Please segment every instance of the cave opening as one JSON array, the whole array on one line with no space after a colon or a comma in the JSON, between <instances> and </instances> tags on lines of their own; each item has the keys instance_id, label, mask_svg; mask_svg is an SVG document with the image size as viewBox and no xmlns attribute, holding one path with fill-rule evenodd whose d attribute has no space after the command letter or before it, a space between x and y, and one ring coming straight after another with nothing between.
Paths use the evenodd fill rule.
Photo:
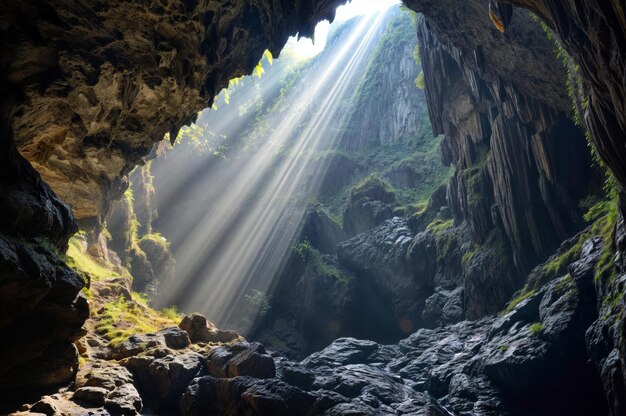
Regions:
<instances>
[{"instance_id":1,"label":"cave opening","mask_svg":"<svg viewBox=\"0 0 626 416\"><path fill-rule=\"evenodd\" d=\"M329 0L265 1L110 2L88 5L62 0L46 0L34 6L11 1L0 6L2 43L0 72L2 153L0 157L0 412L63 414L332 414L618 415L624 413L624 319L622 187L622 128L624 9L618 3L470 0L353 1L345 5Z\"/></svg>"}]
</instances>

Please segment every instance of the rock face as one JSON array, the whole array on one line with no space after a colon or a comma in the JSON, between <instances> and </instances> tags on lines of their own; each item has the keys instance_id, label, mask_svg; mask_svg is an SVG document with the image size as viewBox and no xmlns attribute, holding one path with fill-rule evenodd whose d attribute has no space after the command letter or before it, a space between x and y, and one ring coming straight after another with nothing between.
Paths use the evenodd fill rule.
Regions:
<instances>
[{"instance_id":1,"label":"rock face","mask_svg":"<svg viewBox=\"0 0 626 416\"><path fill-rule=\"evenodd\" d=\"M2 136L0 155L0 197L2 201L0 220L0 334L3 340L0 348L0 395L4 398L12 397L9 391L22 392L34 387L47 388L65 383L75 375L78 365L78 357L73 342L83 334L81 327L88 315L88 305L85 297L77 295L84 285L83 278L67 266L58 253L66 248L68 237L76 231L77 225L68 207L60 201L26 160L19 155L13 143L8 121L3 115L0 119L0 129Z\"/></svg>"},{"instance_id":2,"label":"rock face","mask_svg":"<svg viewBox=\"0 0 626 416\"><path fill-rule=\"evenodd\" d=\"M341 338L297 363L268 352L261 344L244 342L218 346L191 344L186 332L173 328L132 338L122 348L128 355L117 363L100 361L78 377L76 390L70 395L76 404L101 409L101 414L115 413L134 414L144 407L162 414L204 415L250 414L255 415L389 415L408 414L415 415L538 416L558 414L579 415L606 414L608 409L599 372L587 359L586 330L598 318L593 273L603 250L601 239L592 239L585 242L581 257L568 266L569 273L549 282L499 316L432 329L421 329L396 344L382 345L373 341ZM46 397L31 407L31 411L59 405L53 397ZM184 327L200 327L201 318L186 317Z\"/></svg>"},{"instance_id":3,"label":"rock face","mask_svg":"<svg viewBox=\"0 0 626 416\"><path fill-rule=\"evenodd\" d=\"M345 233L349 236L354 236L369 230L375 227L393 216L393 209L396 204L396 196L378 177L370 177L362 184L352 190L348 199L346 208L343 215L343 228Z\"/></svg>"},{"instance_id":4,"label":"rock face","mask_svg":"<svg viewBox=\"0 0 626 416\"><path fill-rule=\"evenodd\" d=\"M23 385L50 385L67 381L76 372L77 360L71 342L80 335L80 327L88 314L86 300L75 297L83 285L82 278L65 266L53 251L35 247L44 238L61 251L77 228L72 212L88 229L96 225L96 219L106 213L109 202L120 195L127 186L126 174L168 133L175 137L179 127L192 121L197 111L209 106L215 94L233 78L252 71L266 48L277 55L290 34L310 34L316 22L323 18L332 18L336 1L303 1L275 7L267 4L241 2L166 4L116 4L109 2L83 6L78 4L52 1L29 5L8 1L0 6L3 42L0 48L0 90L2 94L1 128L2 164L2 234L3 304L9 308L3 313L0 330L4 332L3 356L11 365L2 366L2 387L17 385L10 374L22 374ZM17 328L34 335L34 328L46 329L32 342L14 334ZM44 181L70 206L71 210L59 200ZM44 179L17 152L16 148L30 161ZM27 27L21 24L26 21L34 23Z\"/></svg>"},{"instance_id":5,"label":"rock face","mask_svg":"<svg viewBox=\"0 0 626 416\"><path fill-rule=\"evenodd\" d=\"M581 228L581 214L577 209L578 203L598 182L590 167L590 158L583 134L569 117L563 68L553 55L554 46L533 20L520 10L516 11L506 37L495 34L491 26L480 23L482 17L487 16L486 2L465 2L462 13L455 17L443 16L422 19L418 32L430 115L434 131L446 135L442 147L445 162L455 164L456 173L448 188L448 199L456 221L466 220L474 241L482 245L494 227L501 229L512 249L515 265L524 274L559 246L561 242ZM443 32L447 25L473 30L473 35L460 40L456 30ZM522 70L526 76L516 77ZM506 59L500 55L510 53ZM528 39L533 39L531 48Z\"/></svg>"},{"instance_id":6,"label":"rock face","mask_svg":"<svg viewBox=\"0 0 626 416\"><path fill-rule=\"evenodd\" d=\"M19 94L12 123L18 148L33 164L60 197L70 205L79 220L86 222L105 212L107 204L127 187L126 175L169 131L174 137L182 125L191 123L198 111L210 106L213 98L233 78L251 72L267 48L277 56L289 36L298 32L303 35L312 33L315 23L322 19L333 17L336 1L315 1L305 0L278 6L270 2L260 3L239 2L132 4L106 2L86 8L74 3L52 1L29 5L11 1L2 5L4 43L1 50L3 81ZM35 24L27 29L20 24L25 18Z\"/></svg>"},{"instance_id":7,"label":"rock face","mask_svg":"<svg viewBox=\"0 0 626 416\"><path fill-rule=\"evenodd\" d=\"M414 60L414 39L411 33L411 25L404 24L405 15L395 16L387 25L394 30L381 40L366 75L354 96L353 110L345 123L347 131L341 139L341 147L353 151L382 145L386 146L415 137L423 128L423 113L425 105L423 92L416 88L413 81L417 78L420 68Z\"/></svg>"}]
</instances>

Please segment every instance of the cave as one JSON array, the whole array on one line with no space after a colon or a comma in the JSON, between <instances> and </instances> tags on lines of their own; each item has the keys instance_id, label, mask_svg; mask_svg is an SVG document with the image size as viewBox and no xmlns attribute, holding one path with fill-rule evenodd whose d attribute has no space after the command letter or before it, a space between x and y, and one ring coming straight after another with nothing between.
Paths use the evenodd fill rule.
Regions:
<instances>
[{"instance_id":1,"label":"cave","mask_svg":"<svg viewBox=\"0 0 626 416\"><path fill-rule=\"evenodd\" d=\"M474 415L487 416L626 415L625 227L626 195L626 5L616 0L265 0L107 1L45 0L34 2L7 0L0 9L0 414L32 415Z\"/></svg>"}]
</instances>

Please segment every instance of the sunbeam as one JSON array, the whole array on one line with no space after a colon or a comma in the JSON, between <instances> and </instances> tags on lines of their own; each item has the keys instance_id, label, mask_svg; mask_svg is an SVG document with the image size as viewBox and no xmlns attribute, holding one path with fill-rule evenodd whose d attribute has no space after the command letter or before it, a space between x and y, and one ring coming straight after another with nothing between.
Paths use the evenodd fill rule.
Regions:
<instances>
[{"instance_id":1,"label":"sunbeam","mask_svg":"<svg viewBox=\"0 0 626 416\"><path fill-rule=\"evenodd\" d=\"M327 167L314 156L317 151L335 147L346 114L342 105L349 98L363 73L382 28L386 13L372 13L356 16L352 22L346 23L338 46L321 56L314 70L295 80L296 84L282 98L281 115L255 115L253 111L242 116L235 111L203 114L207 124L217 131L228 131L233 133L214 139L221 144L236 140L249 140L254 151L239 153L227 151L227 161L213 158L213 162L192 163L184 175L172 175L172 182L163 187L170 191L159 196L166 205L179 196L180 186L187 186L192 193L204 192L207 205L205 214L184 231L185 237L177 251L177 277L166 290L161 291L159 304L179 303L182 310L200 310L219 324L234 322L246 296L253 291L269 294L299 234L310 197L314 196ZM264 98L276 94L282 74L272 67L266 79L257 80ZM234 104L255 100L249 88L244 94L231 93ZM243 133L240 126L247 124L255 116L252 130ZM182 182L175 183L174 176L183 177ZM211 163L218 164L220 168L211 169ZM238 326L244 333L248 328Z\"/></svg>"}]
</instances>

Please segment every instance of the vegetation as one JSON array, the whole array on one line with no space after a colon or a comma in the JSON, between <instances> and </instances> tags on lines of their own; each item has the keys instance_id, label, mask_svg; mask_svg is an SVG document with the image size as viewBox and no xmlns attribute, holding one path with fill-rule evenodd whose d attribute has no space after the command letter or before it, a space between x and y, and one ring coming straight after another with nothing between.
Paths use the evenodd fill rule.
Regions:
<instances>
[{"instance_id":1,"label":"vegetation","mask_svg":"<svg viewBox=\"0 0 626 416\"><path fill-rule=\"evenodd\" d=\"M394 202L396 197L394 192L388 182L380 178L376 173L372 173L364 178L350 190L350 196L352 200L371 199L380 200L386 202Z\"/></svg>"},{"instance_id":2,"label":"vegetation","mask_svg":"<svg viewBox=\"0 0 626 416\"><path fill-rule=\"evenodd\" d=\"M335 266L330 264L324 260L321 254L312 246L308 240L306 240L296 245L294 249L296 253L300 256L305 263L308 270L316 276L321 276L330 277L335 279L342 284L347 284L351 281L351 277Z\"/></svg>"},{"instance_id":3,"label":"vegetation","mask_svg":"<svg viewBox=\"0 0 626 416\"><path fill-rule=\"evenodd\" d=\"M427 231L431 231L436 234L439 234L445 230L453 227L454 223L452 218L448 219L445 220L438 217L430 223L426 228Z\"/></svg>"},{"instance_id":4,"label":"vegetation","mask_svg":"<svg viewBox=\"0 0 626 416\"><path fill-rule=\"evenodd\" d=\"M504 311L504 313L508 313L515 309L515 308L518 304L534 295L536 292L535 288L527 291L526 290L522 290L522 292L515 298L508 303Z\"/></svg>"},{"instance_id":5,"label":"vegetation","mask_svg":"<svg viewBox=\"0 0 626 416\"><path fill-rule=\"evenodd\" d=\"M545 330L545 326L543 324L539 323L534 323L529 326L529 330L534 334L537 334L544 331Z\"/></svg>"},{"instance_id":6,"label":"vegetation","mask_svg":"<svg viewBox=\"0 0 626 416\"><path fill-rule=\"evenodd\" d=\"M144 333L155 332L168 327L177 325L177 320L172 319L171 309L163 316L148 307L146 298L139 294L133 293L131 299L127 299L120 295L116 300L110 302L106 302L101 310L97 312L95 316L96 322L95 328L98 334L110 341L111 346L116 347L128 339L131 335Z\"/></svg>"},{"instance_id":7,"label":"vegetation","mask_svg":"<svg viewBox=\"0 0 626 416\"><path fill-rule=\"evenodd\" d=\"M183 317L183 314L181 313L176 305L172 305L162 309L159 313L165 318L170 320L171 321L176 323L181 321Z\"/></svg>"},{"instance_id":8,"label":"vegetation","mask_svg":"<svg viewBox=\"0 0 626 416\"><path fill-rule=\"evenodd\" d=\"M95 259L85 252L84 242L83 242L76 237L72 237L69 242L69 247L66 255L68 265L78 271L88 275L90 280L96 280L114 277L121 277L121 275L95 260Z\"/></svg>"},{"instance_id":9,"label":"vegetation","mask_svg":"<svg viewBox=\"0 0 626 416\"><path fill-rule=\"evenodd\" d=\"M462 259L462 263L464 267L470 264L476 255L480 250L482 248L474 243L472 243L472 248L464 253Z\"/></svg>"},{"instance_id":10,"label":"vegetation","mask_svg":"<svg viewBox=\"0 0 626 416\"><path fill-rule=\"evenodd\" d=\"M271 308L270 299L267 294L261 291L257 290L251 290L250 293L245 295L245 300L252 309L254 309L259 317L263 317L268 313Z\"/></svg>"}]
</instances>

